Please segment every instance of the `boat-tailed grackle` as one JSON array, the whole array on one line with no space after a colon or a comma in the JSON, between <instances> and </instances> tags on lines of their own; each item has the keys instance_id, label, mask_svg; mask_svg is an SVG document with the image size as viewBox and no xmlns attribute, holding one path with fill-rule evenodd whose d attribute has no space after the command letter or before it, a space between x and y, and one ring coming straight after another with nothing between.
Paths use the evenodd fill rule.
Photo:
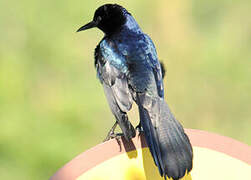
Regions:
<instances>
[{"instance_id":1,"label":"boat-tailed grackle","mask_svg":"<svg viewBox=\"0 0 251 180\"><path fill-rule=\"evenodd\" d=\"M192 169L193 151L189 139L185 133L183 127L174 117L164 99L164 90L162 76L162 69L158 59L155 47L150 37L143 33L141 29L131 14L126 9L119 5L115 4L105 4L97 9L91 22L81 27L77 32L96 27L103 31L105 35L95 49L95 65L98 77L102 85L110 107L112 112L116 118L116 122L110 133L112 136L117 123L118 123L123 133L124 137L128 140L135 136L135 130L128 118L127 113L131 108L134 100L138 106L140 119L139 127L143 129L146 140L155 163L159 170L161 176L167 177L171 177L176 180L181 178Z\"/></svg>"}]
</instances>

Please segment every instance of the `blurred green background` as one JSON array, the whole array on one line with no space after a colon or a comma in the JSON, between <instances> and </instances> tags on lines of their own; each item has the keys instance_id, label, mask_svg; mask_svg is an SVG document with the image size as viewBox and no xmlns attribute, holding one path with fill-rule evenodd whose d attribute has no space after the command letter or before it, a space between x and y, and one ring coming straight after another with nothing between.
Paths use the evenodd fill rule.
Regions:
<instances>
[{"instance_id":1,"label":"blurred green background","mask_svg":"<svg viewBox=\"0 0 251 180\"><path fill-rule=\"evenodd\" d=\"M1 0L0 5L0 179L38 180L47 179L63 165L81 152L101 142L114 122L114 119L109 109L101 86L96 78L96 74L93 64L93 56L95 45L103 38L103 33L97 29L79 33L74 33L79 27L92 19L95 9L108 1L99 1L31 0L13 1ZM228 0L211 0L145 1L125 0L123 1L109 1L118 3L127 8L137 20L144 32L150 35L155 43L159 57L165 64L167 71L167 75L165 79L166 99L175 115L186 128L200 129L228 136L251 145L251 1L247 0L232 1ZM138 117L135 106L130 115L132 121L137 125Z\"/></svg>"}]
</instances>

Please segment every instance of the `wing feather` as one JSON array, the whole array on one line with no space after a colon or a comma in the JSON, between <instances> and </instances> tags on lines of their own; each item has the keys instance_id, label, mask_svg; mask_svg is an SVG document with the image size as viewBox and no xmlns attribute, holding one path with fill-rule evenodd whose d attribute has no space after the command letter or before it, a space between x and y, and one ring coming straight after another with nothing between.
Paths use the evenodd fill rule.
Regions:
<instances>
[{"instance_id":1,"label":"wing feather","mask_svg":"<svg viewBox=\"0 0 251 180\"><path fill-rule=\"evenodd\" d=\"M106 56L107 53L103 53L104 49L103 47L102 52L101 54L100 50L99 46L98 46L95 51L95 55L96 63L95 65L97 70L98 76L102 84L103 83L104 83L110 87L112 91L111 91L117 104L122 111L124 112L128 112L131 108L133 101L129 88L126 74L125 70L127 69L127 66L123 63L123 59L119 58L115 55L110 55L110 53L116 53L112 52L112 48L107 47L106 50L109 51L109 56ZM126 66L126 67L121 67L123 66L121 65ZM117 63L117 65L113 65Z\"/></svg>"}]
</instances>

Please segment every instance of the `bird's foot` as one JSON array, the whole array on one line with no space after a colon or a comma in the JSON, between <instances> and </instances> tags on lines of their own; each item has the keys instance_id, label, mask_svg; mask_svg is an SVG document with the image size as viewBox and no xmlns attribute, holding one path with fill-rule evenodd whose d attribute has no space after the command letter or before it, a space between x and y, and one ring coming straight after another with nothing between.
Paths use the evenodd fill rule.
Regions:
<instances>
[{"instance_id":1,"label":"bird's foot","mask_svg":"<svg viewBox=\"0 0 251 180\"><path fill-rule=\"evenodd\" d=\"M119 146L121 152L122 150L122 148L120 139L123 135L123 133L115 133L117 134L114 133L112 134L108 134L108 135L104 141L103 142L107 141L111 139L115 139L117 142Z\"/></svg>"},{"instance_id":2,"label":"bird's foot","mask_svg":"<svg viewBox=\"0 0 251 180\"><path fill-rule=\"evenodd\" d=\"M119 138L121 138L123 135L123 133L113 133L115 132L112 133L107 135L107 136L104 140L104 142L110 140L110 139L114 139L115 138L118 142Z\"/></svg>"},{"instance_id":3,"label":"bird's foot","mask_svg":"<svg viewBox=\"0 0 251 180\"><path fill-rule=\"evenodd\" d=\"M113 125L111 129L108 133L108 134L104 140L103 142L107 141L114 138L117 140L120 139L118 138L124 135L121 133L114 133L115 130L118 123L117 124L117 120L114 125Z\"/></svg>"}]
</instances>

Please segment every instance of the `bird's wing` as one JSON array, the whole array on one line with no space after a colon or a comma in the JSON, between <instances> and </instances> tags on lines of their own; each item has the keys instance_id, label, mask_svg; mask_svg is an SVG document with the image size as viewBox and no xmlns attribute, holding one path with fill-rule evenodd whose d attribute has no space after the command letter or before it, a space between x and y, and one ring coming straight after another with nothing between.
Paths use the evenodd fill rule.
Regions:
<instances>
[{"instance_id":1,"label":"bird's wing","mask_svg":"<svg viewBox=\"0 0 251 180\"><path fill-rule=\"evenodd\" d=\"M95 52L95 65L97 70L98 76L98 77L103 85L104 83L112 89L112 94L114 97L120 109L124 112L126 112L130 110L132 105L132 97L128 86L126 74L127 74L128 70L127 66L123 57L118 55L115 51L115 48L112 47L111 44L105 44L107 43L104 39L96 49Z\"/></svg>"},{"instance_id":2,"label":"bird's wing","mask_svg":"<svg viewBox=\"0 0 251 180\"><path fill-rule=\"evenodd\" d=\"M127 66L124 64L123 59L118 57L115 53L112 47L108 46L104 46L102 43L96 47L95 52L95 65L97 72L98 77L100 80L103 86L105 94L112 112L116 118L124 135L126 139L130 140L129 139L135 136L135 131L133 127L129 121L126 113L131 109L133 101L130 90L128 86L126 74L127 72Z\"/></svg>"},{"instance_id":3,"label":"bird's wing","mask_svg":"<svg viewBox=\"0 0 251 180\"><path fill-rule=\"evenodd\" d=\"M147 56L148 63L150 64L153 70L154 75L158 91L159 96L162 98L164 98L164 89L162 77L162 71L160 63L158 59L156 49L154 45L154 44L149 36L145 34L146 35L144 35L147 46L145 46L145 53Z\"/></svg>"}]
</instances>

